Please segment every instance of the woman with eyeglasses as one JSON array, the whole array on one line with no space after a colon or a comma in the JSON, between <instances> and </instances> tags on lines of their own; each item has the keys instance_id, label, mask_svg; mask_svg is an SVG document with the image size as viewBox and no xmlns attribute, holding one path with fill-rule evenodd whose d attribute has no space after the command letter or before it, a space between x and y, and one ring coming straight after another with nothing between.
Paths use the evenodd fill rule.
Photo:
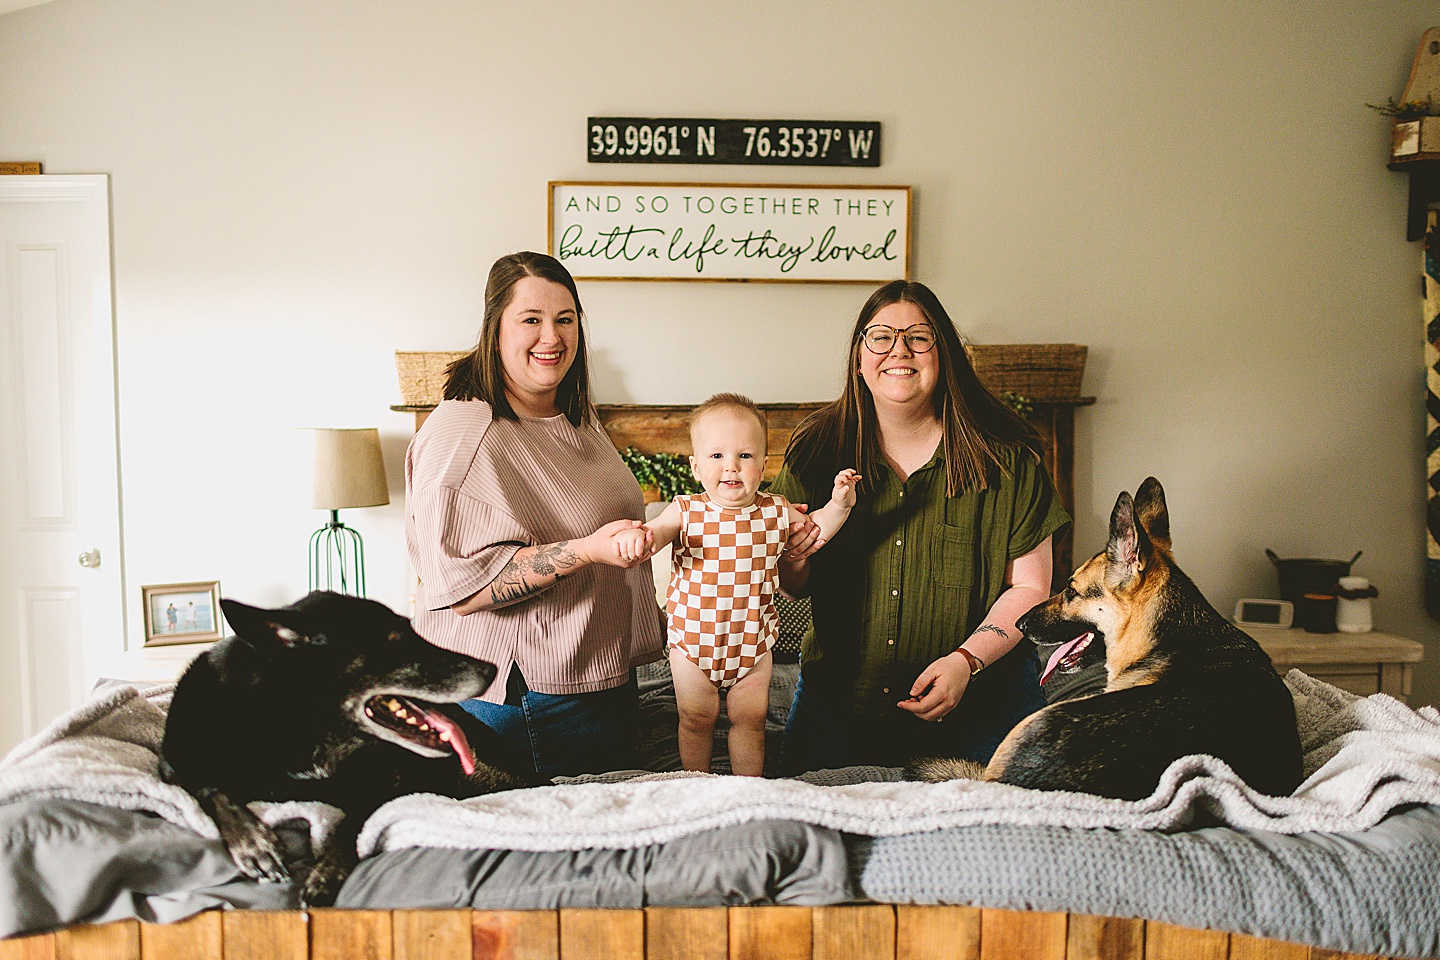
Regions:
<instances>
[{"instance_id":1,"label":"woman with eyeglasses","mask_svg":"<svg viewBox=\"0 0 1440 960\"><path fill-rule=\"evenodd\" d=\"M801 672L785 733L781 765L787 773L857 764L902 765L917 756L954 756L986 763L1008 731L1044 704L1033 647L1019 642L1016 619L1051 593L1052 536L1070 522L1040 457L1037 433L979 382L952 321L933 292L922 283L896 280L878 289L862 307L853 331L844 394L803 422L787 449L784 467L770 490L798 503L822 502L839 468L852 465L863 477L849 521L819 554L815 528L793 536L779 564L782 591L812 599L812 624L803 642Z\"/></svg>"}]
</instances>

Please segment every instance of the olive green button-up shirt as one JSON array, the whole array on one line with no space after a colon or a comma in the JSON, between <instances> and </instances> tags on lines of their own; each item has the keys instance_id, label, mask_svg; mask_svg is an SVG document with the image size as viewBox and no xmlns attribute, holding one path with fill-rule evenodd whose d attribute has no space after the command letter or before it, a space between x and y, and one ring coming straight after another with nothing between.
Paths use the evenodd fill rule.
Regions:
<instances>
[{"instance_id":1,"label":"olive green button-up shirt","mask_svg":"<svg viewBox=\"0 0 1440 960\"><path fill-rule=\"evenodd\" d=\"M951 652L975 630L1004 589L1005 567L1070 522L1046 469L1029 450L1017 446L1001 454L1008 472L993 487L948 498L942 450L903 482L883 464L872 496L862 498L835 537L812 557L808 585L812 602L812 624L803 641L802 661L807 691L842 704L849 694L854 715L878 717L895 711L922 669ZM808 490L784 468L769 490L818 509L829 499L830 489Z\"/></svg>"}]
</instances>

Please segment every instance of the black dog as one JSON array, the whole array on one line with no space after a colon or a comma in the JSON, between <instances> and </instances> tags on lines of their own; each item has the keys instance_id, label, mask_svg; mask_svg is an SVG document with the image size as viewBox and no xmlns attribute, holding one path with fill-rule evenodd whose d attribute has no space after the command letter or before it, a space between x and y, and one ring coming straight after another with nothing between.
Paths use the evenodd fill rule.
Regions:
<instances>
[{"instance_id":1,"label":"black dog","mask_svg":"<svg viewBox=\"0 0 1440 960\"><path fill-rule=\"evenodd\" d=\"M1152 477L1143 482L1134 498L1122 492L1112 512L1109 544L1075 572L1064 592L1034 607L1017 621L1017 627L1036 644L1057 645L1045 673L1081 662L1098 639L1103 646L1108 680L1102 693L1053 703L1013 728L983 771L965 761L930 759L914 762L907 776L930 781L972 777L1037 789L1078 791L1136 801L1150 795L1173 760L1191 754L1209 754L1226 762L1250 787L1269 795L1289 795L1302 781L1302 756L1292 696L1258 643L1221 616L1173 561L1169 516L1161 484Z\"/></svg>"},{"instance_id":2,"label":"black dog","mask_svg":"<svg viewBox=\"0 0 1440 960\"><path fill-rule=\"evenodd\" d=\"M414 632L409 622L378 602L318 591L287 608L264 610L226 599L220 603L236 635L221 641L190 665L178 683L167 720L160 765L162 779L187 789L215 821L234 861L248 877L278 881L288 877L276 835L244 806L249 801L319 800L340 808L346 815L303 883L301 897L308 904L331 903L356 860L355 842L362 824L376 808L400 795L424 792L464 798L529 784L505 768L516 769L494 732L453 704L480 695L496 676L495 665L437 648Z\"/></svg>"}]
</instances>

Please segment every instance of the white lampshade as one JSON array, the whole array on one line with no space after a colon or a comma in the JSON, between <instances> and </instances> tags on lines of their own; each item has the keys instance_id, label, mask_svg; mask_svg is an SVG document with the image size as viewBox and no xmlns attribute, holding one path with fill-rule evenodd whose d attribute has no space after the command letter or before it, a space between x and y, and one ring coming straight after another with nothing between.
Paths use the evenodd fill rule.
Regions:
<instances>
[{"instance_id":1,"label":"white lampshade","mask_svg":"<svg viewBox=\"0 0 1440 960\"><path fill-rule=\"evenodd\" d=\"M315 443L313 486L313 508L332 510L383 505L390 503L378 428L339 429L314 429Z\"/></svg>"}]
</instances>

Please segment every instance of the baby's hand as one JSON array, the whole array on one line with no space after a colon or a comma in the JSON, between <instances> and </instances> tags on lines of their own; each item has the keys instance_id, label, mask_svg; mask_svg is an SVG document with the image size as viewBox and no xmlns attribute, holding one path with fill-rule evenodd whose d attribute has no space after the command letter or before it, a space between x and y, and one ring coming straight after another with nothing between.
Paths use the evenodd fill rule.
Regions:
<instances>
[{"instance_id":1,"label":"baby's hand","mask_svg":"<svg viewBox=\"0 0 1440 960\"><path fill-rule=\"evenodd\" d=\"M854 469L846 469L838 473L835 479L832 495L832 499L846 508L853 508L856 503L855 486L863 478Z\"/></svg>"},{"instance_id":2,"label":"baby's hand","mask_svg":"<svg viewBox=\"0 0 1440 960\"><path fill-rule=\"evenodd\" d=\"M652 540L650 531L642 525L641 521L630 519L621 519L606 524L578 543L582 556L589 562L627 568L633 567L649 556L647 551ZM641 545L638 552L632 543L637 539ZM620 542L626 542L632 545L621 547Z\"/></svg>"},{"instance_id":3,"label":"baby's hand","mask_svg":"<svg viewBox=\"0 0 1440 960\"><path fill-rule=\"evenodd\" d=\"M633 529L621 531L613 535L611 539L613 549L617 558L623 561L632 563L646 558L650 555L650 548L653 542L649 530L643 527L638 527Z\"/></svg>"}]
</instances>

